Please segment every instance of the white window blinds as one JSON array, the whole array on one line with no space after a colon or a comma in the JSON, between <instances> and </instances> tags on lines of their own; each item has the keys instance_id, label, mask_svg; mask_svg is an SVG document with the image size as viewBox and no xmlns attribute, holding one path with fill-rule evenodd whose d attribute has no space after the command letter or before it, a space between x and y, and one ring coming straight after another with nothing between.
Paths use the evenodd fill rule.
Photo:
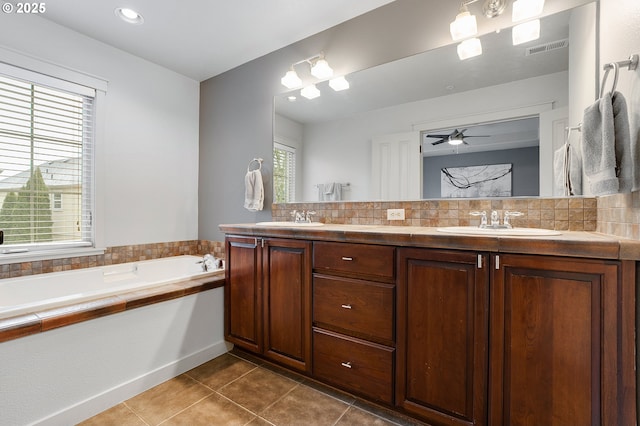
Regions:
<instances>
[{"instance_id":1,"label":"white window blinds","mask_svg":"<svg viewBox=\"0 0 640 426\"><path fill-rule=\"evenodd\" d=\"M293 202L295 197L295 148L284 145L278 143L274 143L274 150L273 154L274 162L274 203Z\"/></svg>"},{"instance_id":2,"label":"white window blinds","mask_svg":"<svg viewBox=\"0 0 640 426\"><path fill-rule=\"evenodd\" d=\"M95 90L61 80L1 64L0 71L0 230L4 230L4 244L0 246L0 253L21 249L43 249L63 247L93 245L93 174L94 104Z\"/></svg>"}]
</instances>

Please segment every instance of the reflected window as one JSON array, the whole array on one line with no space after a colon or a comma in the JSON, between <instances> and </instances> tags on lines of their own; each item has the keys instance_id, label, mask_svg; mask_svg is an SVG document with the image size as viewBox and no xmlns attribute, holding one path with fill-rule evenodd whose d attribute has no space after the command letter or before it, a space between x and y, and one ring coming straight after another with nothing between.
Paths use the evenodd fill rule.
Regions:
<instances>
[{"instance_id":1,"label":"reflected window","mask_svg":"<svg viewBox=\"0 0 640 426\"><path fill-rule=\"evenodd\" d=\"M274 167L273 175L274 181L274 203L280 203L293 202L295 197L295 148L274 142L274 153L273 151Z\"/></svg>"}]
</instances>

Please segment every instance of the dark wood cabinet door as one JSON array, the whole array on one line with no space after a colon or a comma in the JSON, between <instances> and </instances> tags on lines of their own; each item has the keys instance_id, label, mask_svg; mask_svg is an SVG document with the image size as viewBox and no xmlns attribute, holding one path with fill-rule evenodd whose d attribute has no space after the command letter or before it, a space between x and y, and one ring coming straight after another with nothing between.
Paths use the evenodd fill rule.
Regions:
<instances>
[{"instance_id":1,"label":"dark wood cabinet door","mask_svg":"<svg viewBox=\"0 0 640 426\"><path fill-rule=\"evenodd\" d=\"M261 250L258 239L249 237L226 237L226 261L227 267L226 271L225 300L225 337L228 341L248 350L258 353L262 351L262 331L261 324L262 320L261 260Z\"/></svg>"},{"instance_id":2,"label":"dark wood cabinet door","mask_svg":"<svg viewBox=\"0 0 640 426\"><path fill-rule=\"evenodd\" d=\"M299 240L273 239L265 239L262 256L264 282L263 301L264 351L265 356L290 367L302 371L311 371L311 265L311 242Z\"/></svg>"},{"instance_id":3,"label":"dark wood cabinet door","mask_svg":"<svg viewBox=\"0 0 640 426\"><path fill-rule=\"evenodd\" d=\"M434 425L486 425L487 389L488 293L488 279L487 256L469 252L459 252L424 249L398 249L397 314L397 379L396 404Z\"/></svg>"},{"instance_id":4,"label":"dark wood cabinet door","mask_svg":"<svg viewBox=\"0 0 640 426\"><path fill-rule=\"evenodd\" d=\"M490 362L490 398L489 423L493 425L620 425L618 388L619 346L619 266L617 262L518 255L493 256L491 301Z\"/></svg>"}]
</instances>

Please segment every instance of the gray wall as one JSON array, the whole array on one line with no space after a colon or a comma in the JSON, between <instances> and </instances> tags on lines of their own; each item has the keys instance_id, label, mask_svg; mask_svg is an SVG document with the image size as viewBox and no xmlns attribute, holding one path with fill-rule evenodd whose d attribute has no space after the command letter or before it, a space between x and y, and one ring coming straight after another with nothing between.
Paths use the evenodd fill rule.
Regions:
<instances>
[{"instance_id":1,"label":"gray wall","mask_svg":"<svg viewBox=\"0 0 640 426\"><path fill-rule=\"evenodd\" d=\"M445 167L452 167L473 166L495 164L513 164L512 175L512 196L539 196L539 147L524 148L496 151L441 156L425 157L423 163L423 198L440 198L440 185L441 179L440 170Z\"/></svg>"},{"instance_id":2,"label":"gray wall","mask_svg":"<svg viewBox=\"0 0 640 426\"><path fill-rule=\"evenodd\" d=\"M200 98L199 204L198 229L200 239L223 240L223 233L218 230L218 224L261 221L271 219L270 205L272 201L271 176L272 162L273 96L287 91L280 83L280 79L292 63L322 52L338 75L367 68L451 43L448 25L453 18L450 2L439 0L397 0L387 5L205 81L201 83ZM264 157L265 210L256 214L243 209L244 189L244 176L249 161L255 157ZM487 26L508 25L512 16L507 12L494 20L483 19L478 22L480 34L494 30ZM583 3L588 0L562 0L547 4L546 9L562 10Z\"/></svg>"}]
</instances>

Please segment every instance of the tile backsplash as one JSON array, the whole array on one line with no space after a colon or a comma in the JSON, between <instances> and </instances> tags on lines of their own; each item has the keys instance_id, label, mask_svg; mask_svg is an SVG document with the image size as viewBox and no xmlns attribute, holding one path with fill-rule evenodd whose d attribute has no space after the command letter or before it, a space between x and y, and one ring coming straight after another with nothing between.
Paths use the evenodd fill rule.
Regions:
<instances>
[{"instance_id":1,"label":"tile backsplash","mask_svg":"<svg viewBox=\"0 0 640 426\"><path fill-rule=\"evenodd\" d=\"M597 227L597 232L631 239L640 240L640 191L627 194L618 194L607 196L598 197L598 201L597 214L598 218Z\"/></svg>"},{"instance_id":2,"label":"tile backsplash","mask_svg":"<svg viewBox=\"0 0 640 426\"><path fill-rule=\"evenodd\" d=\"M470 215L471 211L484 211L499 210L503 214L505 210L523 212L523 216L511 219L515 226L577 231L594 231L623 238L640 239L640 192L628 194L619 194L594 198L589 197L571 198L525 198L466 200L431 200L390 202L328 202L272 204L272 220L289 221L293 210L316 210L315 220L335 224L384 225L429 226L458 226L479 224L479 219ZM191 240L187 241L108 247L103 255L78 257L17 263L0 265L0 279L5 278L145 260L180 255L201 255L210 253L219 258L224 258L224 241ZM387 221L387 209L405 209L405 220Z\"/></svg>"},{"instance_id":3,"label":"tile backsplash","mask_svg":"<svg viewBox=\"0 0 640 426\"><path fill-rule=\"evenodd\" d=\"M272 210L273 220L291 220L291 210L316 210L315 220L335 224L433 226L455 226L474 225L479 223L479 219L469 214L474 211L486 211L488 215L493 210L499 211L502 217L505 210L522 212L523 216L510 219L514 226L577 231L595 231L597 227L598 202L596 198L519 198L468 200L431 200L392 202L333 202L274 204ZM387 209L405 209L405 220L387 220Z\"/></svg>"}]
</instances>

